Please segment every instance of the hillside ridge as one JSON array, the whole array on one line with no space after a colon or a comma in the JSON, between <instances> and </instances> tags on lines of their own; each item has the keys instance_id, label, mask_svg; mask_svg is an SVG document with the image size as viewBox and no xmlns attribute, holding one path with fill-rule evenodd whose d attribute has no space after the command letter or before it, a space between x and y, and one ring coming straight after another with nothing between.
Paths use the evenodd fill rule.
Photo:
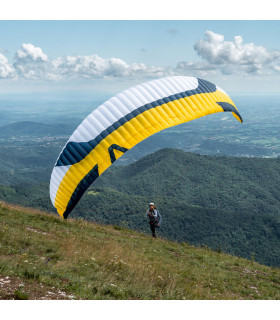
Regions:
<instances>
[{"instance_id":1,"label":"hillside ridge","mask_svg":"<svg viewBox=\"0 0 280 320\"><path fill-rule=\"evenodd\" d=\"M280 299L280 269L261 265L255 262L253 256L251 261L229 255L219 251L215 252L205 246L201 248L193 247L186 243L177 243L159 237L155 241L148 235L117 226L107 226L70 218L67 222L57 216L37 210L11 205L1 202L0 207L0 234L1 238L0 255L0 299L7 299Z\"/></svg>"}]
</instances>

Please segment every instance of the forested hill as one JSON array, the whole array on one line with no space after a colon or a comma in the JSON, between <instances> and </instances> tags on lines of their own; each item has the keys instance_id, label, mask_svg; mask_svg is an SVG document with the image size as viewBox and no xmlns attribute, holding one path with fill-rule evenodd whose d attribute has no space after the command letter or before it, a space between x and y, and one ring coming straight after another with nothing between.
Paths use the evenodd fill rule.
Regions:
<instances>
[{"instance_id":1,"label":"forested hill","mask_svg":"<svg viewBox=\"0 0 280 320\"><path fill-rule=\"evenodd\" d=\"M1 203L0 208L0 299L144 299L280 299L280 269L268 267L254 262L204 248L197 248L184 243L179 244L165 239L152 239L147 235L117 226L107 226L71 219L64 221L58 216L54 216L28 208L16 207Z\"/></svg>"},{"instance_id":2,"label":"forested hill","mask_svg":"<svg viewBox=\"0 0 280 320\"><path fill-rule=\"evenodd\" d=\"M207 156L170 149L163 149L155 153L147 156L128 166L116 168L107 172L95 185L104 186L118 189L128 194L134 194L138 196L149 196L156 199L173 198L188 204L217 209L236 210L247 210L253 213L265 213L280 214L280 159L224 157Z\"/></svg>"}]
</instances>

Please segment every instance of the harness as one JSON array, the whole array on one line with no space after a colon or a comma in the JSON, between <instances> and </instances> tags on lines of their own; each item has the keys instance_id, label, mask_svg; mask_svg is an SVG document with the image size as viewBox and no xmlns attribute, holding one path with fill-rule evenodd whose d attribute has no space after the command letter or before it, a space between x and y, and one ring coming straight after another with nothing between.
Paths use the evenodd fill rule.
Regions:
<instances>
[{"instance_id":1,"label":"harness","mask_svg":"<svg viewBox=\"0 0 280 320\"><path fill-rule=\"evenodd\" d=\"M156 222L156 218L158 217L158 212L155 216L154 213L156 209L150 210L149 208L148 213L148 214L150 221L150 223L152 223Z\"/></svg>"}]
</instances>

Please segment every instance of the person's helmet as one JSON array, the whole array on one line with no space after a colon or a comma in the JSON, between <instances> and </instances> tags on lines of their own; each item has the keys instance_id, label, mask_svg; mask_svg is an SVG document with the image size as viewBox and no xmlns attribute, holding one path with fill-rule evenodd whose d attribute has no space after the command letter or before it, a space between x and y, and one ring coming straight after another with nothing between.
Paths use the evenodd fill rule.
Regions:
<instances>
[{"instance_id":1,"label":"person's helmet","mask_svg":"<svg viewBox=\"0 0 280 320\"><path fill-rule=\"evenodd\" d=\"M154 207L154 203L150 203L149 206L153 205Z\"/></svg>"}]
</instances>

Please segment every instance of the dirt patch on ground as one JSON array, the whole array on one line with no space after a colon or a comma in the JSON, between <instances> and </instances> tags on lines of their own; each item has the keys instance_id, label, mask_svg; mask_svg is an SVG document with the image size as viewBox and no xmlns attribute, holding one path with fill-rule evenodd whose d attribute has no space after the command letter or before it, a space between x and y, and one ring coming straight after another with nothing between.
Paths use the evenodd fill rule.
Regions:
<instances>
[{"instance_id":1,"label":"dirt patch on ground","mask_svg":"<svg viewBox=\"0 0 280 320\"><path fill-rule=\"evenodd\" d=\"M4 276L0 274L0 300L69 300L76 299L75 295L70 295L65 292L58 289L54 287L46 286L38 282L25 280L18 277Z\"/></svg>"}]
</instances>

